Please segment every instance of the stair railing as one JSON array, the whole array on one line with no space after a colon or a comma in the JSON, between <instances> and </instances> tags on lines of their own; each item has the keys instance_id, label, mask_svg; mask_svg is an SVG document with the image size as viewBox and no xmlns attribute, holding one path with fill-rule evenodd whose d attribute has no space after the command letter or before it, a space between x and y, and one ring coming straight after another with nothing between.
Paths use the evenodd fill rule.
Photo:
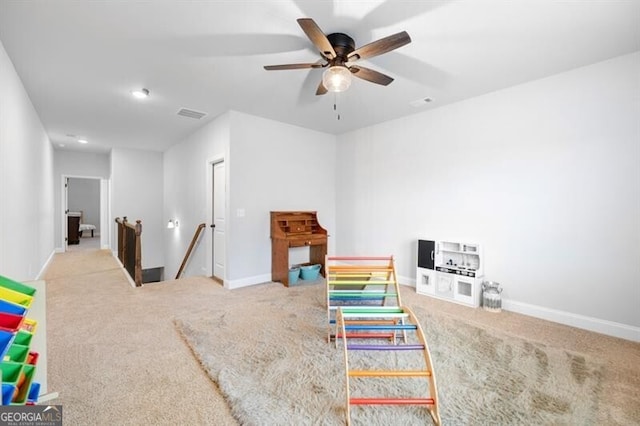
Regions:
<instances>
[{"instance_id":1,"label":"stair railing","mask_svg":"<svg viewBox=\"0 0 640 426\"><path fill-rule=\"evenodd\" d=\"M197 242L202 231L206 227L205 223L201 223L197 227L191 242L186 253L178 272L176 275L175 279L179 279L182 274L185 267L196 243Z\"/></svg>"},{"instance_id":2,"label":"stair railing","mask_svg":"<svg viewBox=\"0 0 640 426\"><path fill-rule=\"evenodd\" d=\"M136 220L135 226L128 222L126 215L123 219L117 218L115 220L117 224L117 246L118 258L123 266L135 283L136 287L142 286L141 237L142 227L141 220Z\"/></svg>"}]
</instances>

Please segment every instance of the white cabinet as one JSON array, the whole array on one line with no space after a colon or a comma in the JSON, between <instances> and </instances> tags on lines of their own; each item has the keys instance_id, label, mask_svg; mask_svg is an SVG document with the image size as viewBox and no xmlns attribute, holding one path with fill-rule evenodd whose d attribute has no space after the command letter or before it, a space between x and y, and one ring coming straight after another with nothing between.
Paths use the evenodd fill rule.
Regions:
<instances>
[{"instance_id":1,"label":"white cabinet","mask_svg":"<svg viewBox=\"0 0 640 426\"><path fill-rule=\"evenodd\" d=\"M417 293L474 307L480 306L481 287L482 279L484 274L482 264L482 255L480 246L476 244L446 241L418 240L418 262L416 280L416 289Z\"/></svg>"},{"instance_id":2,"label":"white cabinet","mask_svg":"<svg viewBox=\"0 0 640 426\"><path fill-rule=\"evenodd\" d=\"M435 270L431 269L424 268L418 267L417 270L416 289L417 293L429 295L434 295L436 292L436 274Z\"/></svg>"}]
</instances>

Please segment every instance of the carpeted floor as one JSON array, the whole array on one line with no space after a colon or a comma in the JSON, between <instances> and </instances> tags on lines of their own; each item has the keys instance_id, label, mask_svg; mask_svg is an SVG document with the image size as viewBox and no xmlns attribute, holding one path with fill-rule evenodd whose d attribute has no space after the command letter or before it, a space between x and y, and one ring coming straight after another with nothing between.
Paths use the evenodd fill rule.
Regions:
<instances>
[{"instance_id":1,"label":"carpeted floor","mask_svg":"<svg viewBox=\"0 0 640 426\"><path fill-rule=\"evenodd\" d=\"M287 288L271 283L263 285L270 295L261 299L258 310L253 298L211 308L207 316L185 314L176 321L177 326L212 379L216 382L242 424L315 424L314 419L320 419L322 425L341 425L345 419L345 371L342 341L336 346L326 342L326 315L323 283ZM544 424L589 424L599 411L608 412L609 406L601 405L603 365L589 356L521 339L492 329L482 329L445 314L430 312L419 306L413 309L427 336L438 382L441 417L449 424L497 424L501 425ZM427 381L423 378L351 378L351 397L428 397ZM429 414L424 408L412 406L394 407L353 407L351 417L353 425L423 424L429 421ZM372 352L352 351L349 356L350 368L370 370L418 370L426 367L421 352ZM414 334L410 333L410 343L419 343Z\"/></svg>"},{"instance_id":2,"label":"carpeted floor","mask_svg":"<svg viewBox=\"0 0 640 426\"><path fill-rule=\"evenodd\" d=\"M63 404L66 425L196 424L229 425L238 424L216 384L211 381L174 327L174 319L204 320L213 318L216 311L225 306L252 306L249 318L259 325L267 306L277 298L289 297L294 293L277 284L267 284L229 291L205 277L195 277L149 285L139 289L131 288L108 250L57 254L44 277L47 283L49 390L60 393L60 399L51 402ZM446 314L489 333L498 332L521 337L554 350L583 354L603 368L599 405L608 409L598 410L592 424L640 424L640 408L637 395L640 388L640 344L584 331L507 312L493 314L419 296L410 288L402 287L404 302L415 310ZM312 424L322 424L317 418ZM238 350L238 357L246 356Z\"/></svg>"}]
</instances>

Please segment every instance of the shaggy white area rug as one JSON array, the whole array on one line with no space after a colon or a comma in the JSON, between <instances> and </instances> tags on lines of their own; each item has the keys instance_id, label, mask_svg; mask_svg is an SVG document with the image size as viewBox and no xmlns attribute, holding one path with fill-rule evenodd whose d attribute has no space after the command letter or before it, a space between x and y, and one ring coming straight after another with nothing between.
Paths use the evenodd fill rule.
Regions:
<instances>
[{"instance_id":1,"label":"shaggy white area rug","mask_svg":"<svg viewBox=\"0 0 640 426\"><path fill-rule=\"evenodd\" d=\"M175 321L178 330L212 380L217 383L238 421L245 425L339 425L345 423L345 377L343 351L326 342L326 311L324 305L324 287L320 285L287 288L275 286L246 298L241 292L204 311ZM511 425L534 424L593 424L598 405L603 369L602 365L581 355L527 341L494 331L487 331L442 314L429 313L419 307L409 305L420 320L430 348L439 390L441 417L444 425L490 424ZM408 425L431 424L430 416L424 408L392 406L356 406L351 409L352 423L358 425ZM351 389L352 395L383 396L424 396L427 381L414 379L356 379ZM402 354L377 354L361 362L378 362L398 368L415 366L415 359L404 358Z\"/></svg>"}]
</instances>

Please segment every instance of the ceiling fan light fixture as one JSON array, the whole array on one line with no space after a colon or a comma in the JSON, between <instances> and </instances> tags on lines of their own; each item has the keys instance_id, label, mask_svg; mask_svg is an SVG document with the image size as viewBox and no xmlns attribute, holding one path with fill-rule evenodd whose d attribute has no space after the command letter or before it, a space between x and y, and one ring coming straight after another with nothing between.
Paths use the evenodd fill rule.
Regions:
<instances>
[{"instance_id":1,"label":"ceiling fan light fixture","mask_svg":"<svg viewBox=\"0 0 640 426\"><path fill-rule=\"evenodd\" d=\"M329 68L323 73L322 81L325 88L330 92L341 92L346 91L349 87L351 83L351 78L352 78L350 70L344 66L337 65Z\"/></svg>"}]
</instances>

